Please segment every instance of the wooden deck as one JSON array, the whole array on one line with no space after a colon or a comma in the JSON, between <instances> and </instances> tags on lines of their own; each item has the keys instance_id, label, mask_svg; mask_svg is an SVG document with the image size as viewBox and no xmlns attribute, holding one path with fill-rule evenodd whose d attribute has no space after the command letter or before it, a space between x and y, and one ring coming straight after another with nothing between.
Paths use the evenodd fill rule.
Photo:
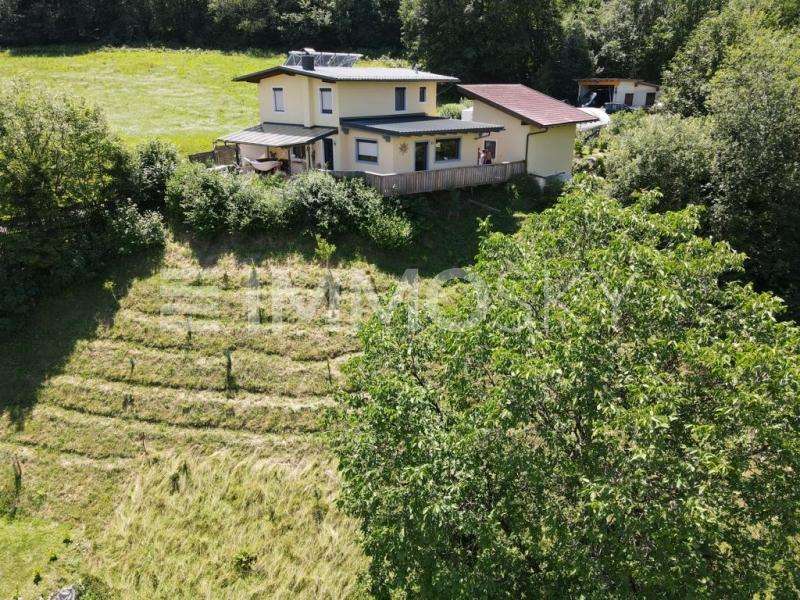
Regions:
<instances>
[{"instance_id":1,"label":"wooden deck","mask_svg":"<svg viewBox=\"0 0 800 600\"><path fill-rule=\"evenodd\" d=\"M348 172L336 171L331 173L335 176L342 177L361 177L371 186L375 188L384 196L406 195L436 191L503 183L516 176L524 174L526 170L525 161L518 161L482 166L458 167L407 173L386 175L367 172Z\"/></svg>"}]
</instances>

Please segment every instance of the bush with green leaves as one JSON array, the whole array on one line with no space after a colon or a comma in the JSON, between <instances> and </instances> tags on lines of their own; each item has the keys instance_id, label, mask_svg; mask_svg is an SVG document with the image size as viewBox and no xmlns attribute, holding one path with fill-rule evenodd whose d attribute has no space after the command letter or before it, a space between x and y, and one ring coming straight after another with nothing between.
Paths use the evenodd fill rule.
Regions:
<instances>
[{"instance_id":1,"label":"bush with green leaves","mask_svg":"<svg viewBox=\"0 0 800 600\"><path fill-rule=\"evenodd\" d=\"M284 190L289 212L289 218L295 223L326 235L339 233L348 229L351 225L351 220L356 210L352 196L348 192L346 185L327 174L319 171L311 171L295 177L288 181Z\"/></svg>"},{"instance_id":2,"label":"bush with green leaves","mask_svg":"<svg viewBox=\"0 0 800 600\"><path fill-rule=\"evenodd\" d=\"M161 214L155 211L140 212L136 205L129 201L121 201L108 216L108 249L113 253L119 256L133 255L148 248L164 246L166 239L166 231Z\"/></svg>"},{"instance_id":3,"label":"bush with green leaves","mask_svg":"<svg viewBox=\"0 0 800 600\"><path fill-rule=\"evenodd\" d=\"M442 117L460 120L462 116L462 112L473 105L471 100L462 100L461 102L444 104L439 106L437 110L439 116Z\"/></svg>"},{"instance_id":4,"label":"bush with green leaves","mask_svg":"<svg viewBox=\"0 0 800 600\"><path fill-rule=\"evenodd\" d=\"M701 117L684 119L673 115L654 115L638 122L638 126L627 128L621 133L611 138L604 161L605 171L611 183L612 196L629 201L638 191L658 189L664 194L657 208L661 210L673 210L682 208L691 203L706 204L711 193L712 170L717 150L717 144L712 135L713 124L707 119Z\"/></svg>"},{"instance_id":5,"label":"bush with green leaves","mask_svg":"<svg viewBox=\"0 0 800 600\"><path fill-rule=\"evenodd\" d=\"M729 59L716 74L707 104L714 121L713 134L718 143L719 150L714 166L715 195L712 204L711 217L714 231L750 257L748 268L755 281L761 286L774 291L786 299L798 315L800 310L800 223L800 78L800 40L795 33L766 32L753 37L747 46L731 51Z\"/></svg>"},{"instance_id":6,"label":"bush with green leaves","mask_svg":"<svg viewBox=\"0 0 800 600\"><path fill-rule=\"evenodd\" d=\"M403 216L394 203L381 197L379 193L358 179L340 181L323 172L313 171L296 176L283 184L280 180L210 170L199 164L187 163L177 170L167 185L167 208L185 224L202 235L212 235L225 232L277 230L283 228L294 227L329 236L350 232L359 232L383 247L396 248L409 243L412 232L410 222Z\"/></svg>"},{"instance_id":7,"label":"bush with green leaves","mask_svg":"<svg viewBox=\"0 0 800 600\"><path fill-rule=\"evenodd\" d=\"M136 186L136 197L140 206L150 209L163 209L165 205L165 199L167 183L181 162L181 157L176 147L173 144L155 139L144 143L136 148L133 156L134 170L134 182Z\"/></svg>"},{"instance_id":8,"label":"bush with green leaves","mask_svg":"<svg viewBox=\"0 0 800 600\"><path fill-rule=\"evenodd\" d=\"M112 135L102 114L79 99L49 93L29 82L17 81L7 85L0 94L0 329L16 326L41 295L95 275L117 256L164 244L164 232L160 217L154 214L143 215L126 199L132 195L133 170L130 156Z\"/></svg>"},{"instance_id":9,"label":"bush with green leaves","mask_svg":"<svg viewBox=\"0 0 800 600\"><path fill-rule=\"evenodd\" d=\"M286 221L286 205L279 189L272 180L264 180L254 175L242 175L211 170L199 163L185 163L179 167L167 183L166 200L168 210L200 235L210 236L226 232L234 232L275 229L284 225Z\"/></svg>"},{"instance_id":10,"label":"bush with green leaves","mask_svg":"<svg viewBox=\"0 0 800 600\"><path fill-rule=\"evenodd\" d=\"M207 169L204 165L196 163L186 163L177 169L166 185L166 205L168 210L200 235L211 235L223 231L226 226L229 201L230 176Z\"/></svg>"},{"instance_id":11,"label":"bush with green leaves","mask_svg":"<svg viewBox=\"0 0 800 600\"><path fill-rule=\"evenodd\" d=\"M703 93L703 110L709 112L706 118L681 118L673 116L649 116L636 127L603 134L610 140L605 160L607 173L615 193L625 198L640 188L660 187L665 196L661 207L676 208L692 201L710 206L708 232L728 241L737 249L749 255L748 274L759 288L771 290L784 298L795 316L800 310L800 236L795 225L800 217L800 105L800 45L795 34L776 31L750 31L746 46L727 48L725 59Z\"/></svg>"},{"instance_id":12,"label":"bush with green leaves","mask_svg":"<svg viewBox=\"0 0 800 600\"><path fill-rule=\"evenodd\" d=\"M651 212L657 196L650 193L628 208L606 196L592 179L578 178L554 207L528 218L517 235L491 234L483 240L472 274L482 285L452 287L436 313L416 310L412 300L402 300L367 322L361 334L365 352L347 366L349 392L343 393L332 439L343 483L341 505L362 523L365 552L371 557L371 582L377 597L459 598L622 597L752 597L755 593L791 596L800 574L800 488L797 484L800 455L800 333L794 324L775 320L782 307L778 299L731 280L745 259L727 245L696 236L702 209L694 207L671 213Z\"/></svg>"}]
</instances>

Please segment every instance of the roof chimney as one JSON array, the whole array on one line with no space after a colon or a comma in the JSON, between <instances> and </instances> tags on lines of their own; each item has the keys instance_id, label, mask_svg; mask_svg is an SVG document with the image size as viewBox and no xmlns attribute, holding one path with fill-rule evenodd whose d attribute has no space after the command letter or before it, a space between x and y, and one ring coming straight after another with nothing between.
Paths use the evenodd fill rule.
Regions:
<instances>
[{"instance_id":1,"label":"roof chimney","mask_svg":"<svg viewBox=\"0 0 800 600\"><path fill-rule=\"evenodd\" d=\"M311 71L315 71L315 56L311 53L314 51L308 51L311 49L305 49L305 53L301 57L301 65L303 70Z\"/></svg>"}]
</instances>

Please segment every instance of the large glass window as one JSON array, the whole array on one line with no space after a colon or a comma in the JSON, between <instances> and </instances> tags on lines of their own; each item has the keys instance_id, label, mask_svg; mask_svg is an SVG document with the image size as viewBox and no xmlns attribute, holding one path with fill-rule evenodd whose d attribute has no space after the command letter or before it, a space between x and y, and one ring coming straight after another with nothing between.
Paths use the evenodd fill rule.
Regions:
<instances>
[{"instance_id":1,"label":"large glass window","mask_svg":"<svg viewBox=\"0 0 800 600\"><path fill-rule=\"evenodd\" d=\"M395 87L395 111L406 111L406 87Z\"/></svg>"},{"instance_id":2,"label":"large glass window","mask_svg":"<svg viewBox=\"0 0 800 600\"><path fill-rule=\"evenodd\" d=\"M306 159L306 147L303 145L296 145L291 147L293 157L299 159Z\"/></svg>"},{"instance_id":3,"label":"large glass window","mask_svg":"<svg viewBox=\"0 0 800 600\"><path fill-rule=\"evenodd\" d=\"M356 141L356 159L361 162L365 162L378 163L378 142L374 140L364 140L360 139Z\"/></svg>"},{"instance_id":4,"label":"large glass window","mask_svg":"<svg viewBox=\"0 0 800 600\"><path fill-rule=\"evenodd\" d=\"M435 159L437 162L456 161L460 159L460 138L452 138L450 139L444 139L436 140L435 149Z\"/></svg>"},{"instance_id":5,"label":"large glass window","mask_svg":"<svg viewBox=\"0 0 800 600\"><path fill-rule=\"evenodd\" d=\"M274 108L275 112L285 112L284 93L283 88L273 88L273 92Z\"/></svg>"},{"instance_id":6,"label":"large glass window","mask_svg":"<svg viewBox=\"0 0 800 600\"><path fill-rule=\"evenodd\" d=\"M333 103L332 90L329 88L321 88L320 91L321 113L326 114L332 114L333 110Z\"/></svg>"}]
</instances>

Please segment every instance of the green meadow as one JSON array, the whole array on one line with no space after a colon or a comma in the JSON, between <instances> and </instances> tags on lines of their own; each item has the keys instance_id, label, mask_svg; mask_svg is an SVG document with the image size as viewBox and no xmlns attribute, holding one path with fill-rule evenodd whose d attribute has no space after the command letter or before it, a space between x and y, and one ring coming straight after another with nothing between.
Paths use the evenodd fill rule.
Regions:
<instances>
[{"instance_id":1,"label":"green meadow","mask_svg":"<svg viewBox=\"0 0 800 600\"><path fill-rule=\"evenodd\" d=\"M256 123L258 119L258 105L256 85L231 81L236 76L284 63L285 54L276 52L227 52L208 50L175 50L160 48L98 48L79 46L52 47L0 50L0 80L19 77L38 82L50 89L81 96L103 109L113 129L127 143L133 144L155 137L173 142L185 153L209 151L216 137ZM367 60L364 65L380 63Z\"/></svg>"}]
</instances>

